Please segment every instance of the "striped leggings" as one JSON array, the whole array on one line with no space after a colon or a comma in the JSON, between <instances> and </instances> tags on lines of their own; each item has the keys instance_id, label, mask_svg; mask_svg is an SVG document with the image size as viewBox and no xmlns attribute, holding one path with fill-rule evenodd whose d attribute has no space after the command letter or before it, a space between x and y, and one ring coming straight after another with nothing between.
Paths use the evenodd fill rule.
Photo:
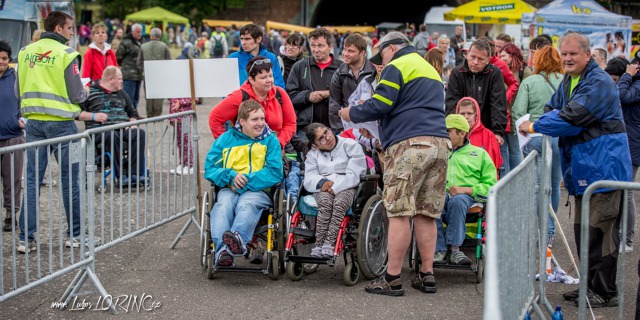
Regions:
<instances>
[{"instance_id":1,"label":"striped leggings","mask_svg":"<svg viewBox=\"0 0 640 320\"><path fill-rule=\"evenodd\" d=\"M326 245L335 246L337 236L339 231L340 225L346 213L352 205L354 199L356 188L352 188L339 192L338 194L334 195L328 192L320 192L315 194L315 198L318 208L318 212L316 226L316 245L319 246Z\"/></svg>"}]
</instances>

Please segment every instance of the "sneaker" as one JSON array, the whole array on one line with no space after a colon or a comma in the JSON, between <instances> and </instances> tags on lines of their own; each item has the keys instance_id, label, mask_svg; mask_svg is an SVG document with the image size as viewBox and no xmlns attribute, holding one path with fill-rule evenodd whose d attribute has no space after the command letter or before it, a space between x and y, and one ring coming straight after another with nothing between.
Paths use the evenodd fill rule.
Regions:
<instances>
[{"instance_id":1,"label":"sneaker","mask_svg":"<svg viewBox=\"0 0 640 320\"><path fill-rule=\"evenodd\" d=\"M459 265L470 266L472 262L471 261L463 252L459 251L455 251L450 254L449 258L449 262L450 264Z\"/></svg>"},{"instance_id":2,"label":"sneaker","mask_svg":"<svg viewBox=\"0 0 640 320\"><path fill-rule=\"evenodd\" d=\"M315 246L311 251L310 255L311 257L322 258L322 247L320 246Z\"/></svg>"},{"instance_id":3,"label":"sneaker","mask_svg":"<svg viewBox=\"0 0 640 320\"><path fill-rule=\"evenodd\" d=\"M263 262L264 249L260 247L257 247L252 249L249 258L250 263L255 264L262 264Z\"/></svg>"},{"instance_id":4,"label":"sneaker","mask_svg":"<svg viewBox=\"0 0 640 320\"><path fill-rule=\"evenodd\" d=\"M25 254L28 250L30 252L36 250L36 246L35 241L29 241L27 244L25 241L21 241L20 240L19 245L17 248L17 252Z\"/></svg>"},{"instance_id":5,"label":"sneaker","mask_svg":"<svg viewBox=\"0 0 640 320\"><path fill-rule=\"evenodd\" d=\"M182 171L180 175L193 175L194 172L193 167L186 167L186 166L182 168Z\"/></svg>"},{"instance_id":6,"label":"sneaker","mask_svg":"<svg viewBox=\"0 0 640 320\"><path fill-rule=\"evenodd\" d=\"M330 245L323 245L322 248L321 254L323 258L328 259L332 258L334 255L334 247Z\"/></svg>"},{"instance_id":7,"label":"sneaker","mask_svg":"<svg viewBox=\"0 0 640 320\"><path fill-rule=\"evenodd\" d=\"M49 186L50 184L55 187L57 184L57 182L54 178L51 182L47 177L44 177L41 184L43 186Z\"/></svg>"},{"instance_id":8,"label":"sneaker","mask_svg":"<svg viewBox=\"0 0 640 320\"><path fill-rule=\"evenodd\" d=\"M547 246L548 248L552 248L553 244L554 235L553 237L553 235L549 235L548 237L548 241Z\"/></svg>"},{"instance_id":9,"label":"sneaker","mask_svg":"<svg viewBox=\"0 0 640 320\"><path fill-rule=\"evenodd\" d=\"M120 180L119 185L122 186L127 186L132 182L127 176L123 175Z\"/></svg>"},{"instance_id":10,"label":"sneaker","mask_svg":"<svg viewBox=\"0 0 640 320\"><path fill-rule=\"evenodd\" d=\"M402 287L401 277L390 282L387 282L384 275L383 275L372 281L365 287L365 291L369 293L379 294L391 296L400 296L404 295L404 290Z\"/></svg>"},{"instance_id":11,"label":"sneaker","mask_svg":"<svg viewBox=\"0 0 640 320\"><path fill-rule=\"evenodd\" d=\"M10 232L12 229L12 218L10 217L4 219L3 231L8 232ZM18 226L17 219L15 220L16 230L18 230Z\"/></svg>"},{"instance_id":12,"label":"sneaker","mask_svg":"<svg viewBox=\"0 0 640 320\"><path fill-rule=\"evenodd\" d=\"M222 250L218 256L218 258L217 265L220 266L225 267L229 267L233 266L234 260L233 256L226 250Z\"/></svg>"},{"instance_id":13,"label":"sneaker","mask_svg":"<svg viewBox=\"0 0 640 320\"><path fill-rule=\"evenodd\" d=\"M65 243L65 247L70 248L73 246L73 248L79 248L81 245L81 237L77 236L79 237L75 237L68 239ZM101 239L99 238L94 238L94 247L98 247L101 243ZM84 246L88 247L90 242L89 241L89 237L85 235L84 240Z\"/></svg>"},{"instance_id":14,"label":"sneaker","mask_svg":"<svg viewBox=\"0 0 640 320\"><path fill-rule=\"evenodd\" d=\"M183 170L183 166L181 165L179 165L175 168L177 169L170 169L170 174L176 174L180 175L181 174Z\"/></svg>"},{"instance_id":15,"label":"sneaker","mask_svg":"<svg viewBox=\"0 0 640 320\"><path fill-rule=\"evenodd\" d=\"M588 292L587 297L589 304L591 308L614 307L618 306L618 300L617 296L615 296L609 299L605 299L605 298L597 294L592 292ZM580 300L576 299L575 302L576 306L578 306Z\"/></svg>"},{"instance_id":16,"label":"sneaker","mask_svg":"<svg viewBox=\"0 0 640 320\"><path fill-rule=\"evenodd\" d=\"M444 252L436 252L433 263L436 264L445 264L447 263L446 258L446 253Z\"/></svg>"},{"instance_id":17,"label":"sneaker","mask_svg":"<svg viewBox=\"0 0 640 320\"><path fill-rule=\"evenodd\" d=\"M620 245L620 250L619 248L620 253L624 250L625 253L629 253L633 252L633 245L630 245L626 244L624 245ZM7 231L6 229L5 231ZM10 232L10 229L9 230Z\"/></svg>"},{"instance_id":18,"label":"sneaker","mask_svg":"<svg viewBox=\"0 0 640 320\"><path fill-rule=\"evenodd\" d=\"M575 301L578 299L579 295L579 289L575 289L577 290L570 291L563 293L563 298L566 300L571 301Z\"/></svg>"},{"instance_id":19,"label":"sneaker","mask_svg":"<svg viewBox=\"0 0 640 320\"><path fill-rule=\"evenodd\" d=\"M243 255L245 250L244 251L244 246L241 238L237 232L225 231L222 236L223 240L223 242L228 246L229 250L232 255Z\"/></svg>"},{"instance_id":20,"label":"sneaker","mask_svg":"<svg viewBox=\"0 0 640 320\"><path fill-rule=\"evenodd\" d=\"M426 276L422 277L420 271L412 281L412 287L419 290L424 293L436 293L437 290L435 277L432 272L427 272Z\"/></svg>"}]
</instances>

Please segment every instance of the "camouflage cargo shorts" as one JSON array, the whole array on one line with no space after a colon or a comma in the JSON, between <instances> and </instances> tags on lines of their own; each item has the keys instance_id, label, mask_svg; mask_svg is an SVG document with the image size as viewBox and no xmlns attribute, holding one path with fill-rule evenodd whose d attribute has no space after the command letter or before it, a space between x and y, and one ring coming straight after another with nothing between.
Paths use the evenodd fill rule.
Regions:
<instances>
[{"instance_id":1,"label":"camouflage cargo shorts","mask_svg":"<svg viewBox=\"0 0 640 320\"><path fill-rule=\"evenodd\" d=\"M418 136L401 141L391 146L386 150L383 162L385 168L383 177L384 183L383 198L386 211L388 217L423 215L436 219L440 217L445 201L447 162L452 146L448 138L425 136Z\"/></svg>"}]
</instances>

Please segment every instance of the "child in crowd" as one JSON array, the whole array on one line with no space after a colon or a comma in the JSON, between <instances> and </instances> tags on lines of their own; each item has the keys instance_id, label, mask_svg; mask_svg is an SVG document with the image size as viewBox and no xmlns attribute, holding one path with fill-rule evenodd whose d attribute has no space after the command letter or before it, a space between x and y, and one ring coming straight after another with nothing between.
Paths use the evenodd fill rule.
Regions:
<instances>
[{"instance_id":1,"label":"child in crowd","mask_svg":"<svg viewBox=\"0 0 640 320\"><path fill-rule=\"evenodd\" d=\"M354 140L335 136L330 129L320 123L311 123L306 130L306 135L309 142L309 149L305 162L304 188L309 192L314 193L318 209L316 228L316 247L312 249L311 256L329 258L334 256L334 247L340 225L347 211L352 205L357 187L360 181L360 176L366 172L367 166L364 153L360 144Z\"/></svg>"},{"instance_id":2,"label":"child in crowd","mask_svg":"<svg viewBox=\"0 0 640 320\"><path fill-rule=\"evenodd\" d=\"M176 131L176 142L181 164L175 169L170 170L170 174L185 175L190 175L194 173L193 164L193 148L190 135L191 129L190 130L191 117L186 116L184 117L179 117L172 119L172 123ZM193 107L190 98L174 98L170 100L170 114L178 113L193 110Z\"/></svg>"}]
</instances>

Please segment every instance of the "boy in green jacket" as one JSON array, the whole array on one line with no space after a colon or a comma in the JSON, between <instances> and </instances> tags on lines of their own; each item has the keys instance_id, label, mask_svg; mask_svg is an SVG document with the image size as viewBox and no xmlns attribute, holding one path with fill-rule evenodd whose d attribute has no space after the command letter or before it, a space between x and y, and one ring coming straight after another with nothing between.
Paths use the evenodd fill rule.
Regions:
<instances>
[{"instance_id":1,"label":"boy in green jacket","mask_svg":"<svg viewBox=\"0 0 640 320\"><path fill-rule=\"evenodd\" d=\"M459 248L463 243L466 233L465 218L470 207L477 202L486 202L489 188L497 182L496 169L489 155L484 149L471 145L468 140L469 124L463 116L458 114L452 114L446 117L446 127L450 137L453 149L448 160L446 189L447 193L444 208L440 219L436 220L438 233L434 263L445 263L446 249L445 243L449 248L450 253L448 259L450 264L461 265L471 265L471 261ZM443 226L443 222L447 224L446 231Z\"/></svg>"}]
</instances>

